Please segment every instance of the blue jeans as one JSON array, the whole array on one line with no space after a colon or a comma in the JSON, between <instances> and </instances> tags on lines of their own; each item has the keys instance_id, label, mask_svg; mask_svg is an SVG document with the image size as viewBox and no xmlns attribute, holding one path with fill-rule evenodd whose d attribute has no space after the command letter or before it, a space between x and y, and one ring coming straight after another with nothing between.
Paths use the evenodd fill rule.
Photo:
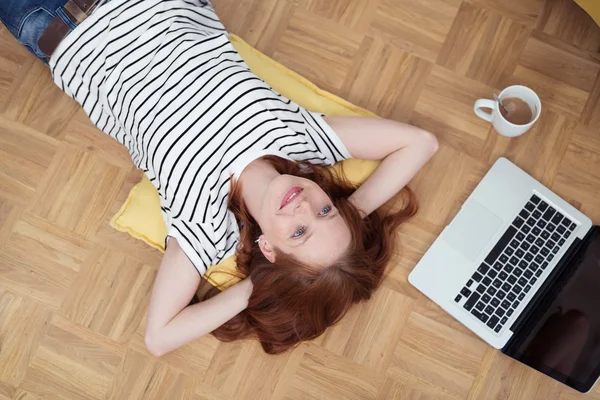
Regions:
<instances>
[{"instance_id":1,"label":"blue jeans","mask_svg":"<svg viewBox=\"0 0 600 400\"><path fill-rule=\"evenodd\" d=\"M68 0L0 0L0 20L17 39L23 45L33 54L47 64L48 62L46 55L38 48L38 40L50 23L54 17L58 15L72 31L76 26L65 12L63 8Z\"/></svg>"}]
</instances>

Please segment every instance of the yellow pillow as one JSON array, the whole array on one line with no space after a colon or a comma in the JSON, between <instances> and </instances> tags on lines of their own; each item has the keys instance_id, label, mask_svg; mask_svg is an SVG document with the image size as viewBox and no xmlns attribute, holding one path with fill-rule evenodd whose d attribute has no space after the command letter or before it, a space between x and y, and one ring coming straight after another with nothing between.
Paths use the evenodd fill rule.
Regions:
<instances>
[{"instance_id":1,"label":"yellow pillow","mask_svg":"<svg viewBox=\"0 0 600 400\"><path fill-rule=\"evenodd\" d=\"M307 109L329 115L352 116L375 116L375 114L354 105L332 94L322 90L306 79L256 50L236 35L230 34L231 41L239 53L254 73L279 93ZM120 231L127 232L132 236L163 252L167 229L162 216L158 192L145 175L141 181L131 190L127 199L119 211L110 221L111 226ZM204 276L211 284L223 290L240 281L240 273L236 270L235 255L209 268ZM355 184L363 183L377 166L378 162L365 160L349 159L330 167L339 172L343 169L346 177Z\"/></svg>"}]
</instances>

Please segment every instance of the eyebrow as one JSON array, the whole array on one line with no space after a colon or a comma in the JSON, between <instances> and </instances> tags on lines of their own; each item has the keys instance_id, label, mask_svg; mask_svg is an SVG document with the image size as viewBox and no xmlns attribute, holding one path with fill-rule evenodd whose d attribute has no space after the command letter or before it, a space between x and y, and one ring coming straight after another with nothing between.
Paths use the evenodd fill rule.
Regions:
<instances>
[{"instance_id":1,"label":"eyebrow","mask_svg":"<svg viewBox=\"0 0 600 400\"><path fill-rule=\"evenodd\" d=\"M310 230L312 231L305 237L305 240L300 243L296 246L294 247L297 247L304 244L305 243L312 237L314 230ZM331 220L339 215L340 215L338 210L334 213L330 214L323 219L330 220Z\"/></svg>"}]
</instances>

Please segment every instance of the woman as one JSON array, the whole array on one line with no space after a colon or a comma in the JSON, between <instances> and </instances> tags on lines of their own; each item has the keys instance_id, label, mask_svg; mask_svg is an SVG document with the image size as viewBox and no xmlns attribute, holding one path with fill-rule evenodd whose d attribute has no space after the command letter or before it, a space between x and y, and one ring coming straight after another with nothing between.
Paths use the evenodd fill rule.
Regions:
<instances>
[{"instance_id":1,"label":"woman","mask_svg":"<svg viewBox=\"0 0 600 400\"><path fill-rule=\"evenodd\" d=\"M368 299L379 284L394 249L393 230L417 211L411 191L402 211L384 218L374 211L400 191L437 150L436 138L421 129L389 120L361 117L329 117L304 109L279 94L252 73L236 51L211 4L204 0L109 0L100 6L92 0L5 0L0 6L0 17L12 33L34 54L48 64L55 83L68 95L78 101L96 126L127 147L136 166L143 170L159 191L163 216L168 228L166 250L154 286L147 316L146 345L155 356L162 355L210 332L225 342L254 335L268 354L281 353L299 342L317 337L329 326L337 322L353 303ZM201 302L190 304L207 267L237 253L239 271L248 278L225 291L210 290ZM351 157L383 161L369 179L357 190L342 179L333 175L324 167Z\"/></svg>"}]
</instances>

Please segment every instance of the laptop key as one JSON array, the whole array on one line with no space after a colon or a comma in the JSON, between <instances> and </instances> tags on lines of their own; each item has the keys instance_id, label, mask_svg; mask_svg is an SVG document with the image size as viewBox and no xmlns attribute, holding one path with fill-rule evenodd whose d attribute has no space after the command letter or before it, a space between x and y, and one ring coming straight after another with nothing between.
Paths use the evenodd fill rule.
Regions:
<instances>
[{"instance_id":1,"label":"laptop key","mask_svg":"<svg viewBox=\"0 0 600 400\"><path fill-rule=\"evenodd\" d=\"M472 277L476 282L480 282L483 277L482 275L477 272L475 272L472 276Z\"/></svg>"},{"instance_id":2,"label":"laptop key","mask_svg":"<svg viewBox=\"0 0 600 400\"><path fill-rule=\"evenodd\" d=\"M485 307L485 304L483 302L479 301L475 306L476 309L480 311L483 311Z\"/></svg>"},{"instance_id":3,"label":"laptop key","mask_svg":"<svg viewBox=\"0 0 600 400\"><path fill-rule=\"evenodd\" d=\"M539 252L540 248L534 245L530 248L530 252L534 255L535 255Z\"/></svg>"},{"instance_id":4,"label":"laptop key","mask_svg":"<svg viewBox=\"0 0 600 400\"><path fill-rule=\"evenodd\" d=\"M506 315L509 317L512 316L513 312L514 314L514 309L512 308L508 310Z\"/></svg>"},{"instance_id":5,"label":"laptop key","mask_svg":"<svg viewBox=\"0 0 600 400\"><path fill-rule=\"evenodd\" d=\"M499 276L498 274L498 278L502 279L503 281L507 279L505 278L508 278L508 274L506 272L502 271L502 273L501 271Z\"/></svg>"},{"instance_id":6,"label":"laptop key","mask_svg":"<svg viewBox=\"0 0 600 400\"><path fill-rule=\"evenodd\" d=\"M495 279L493 283L493 286L497 288L500 288L502 284L502 281L498 279Z\"/></svg>"},{"instance_id":7,"label":"laptop key","mask_svg":"<svg viewBox=\"0 0 600 400\"><path fill-rule=\"evenodd\" d=\"M533 254L530 252L529 252L525 255L524 259L528 261L529 262L531 262L534 258Z\"/></svg>"},{"instance_id":8,"label":"laptop key","mask_svg":"<svg viewBox=\"0 0 600 400\"><path fill-rule=\"evenodd\" d=\"M544 220L549 221L550 221L551 217L554 215L555 209L551 207L549 207L544 213L542 217Z\"/></svg>"},{"instance_id":9,"label":"laptop key","mask_svg":"<svg viewBox=\"0 0 600 400\"><path fill-rule=\"evenodd\" d=\"M489 268L490 267L485 264L481 264L478 268L477 271L484 275L488 272Z\"/></svg>"},{"instance_id":10,"label":"laptop key","mask_svg":"<svg viewBox=\"0 0 600 400\"><path fill-rule=\"evenodd\" d=\"M543 215L538 211L537 210L533 212L532 215L534 218L538 219Z\"/></svg>"},{"instance_id":11,"label":"laptop key","mask_svg":"<svg viewBox=\"0 0 600 400\"><path fill-rule=\"evenodd\" d=\"M483 294L482 299L483 302L485 303L489 303L490 299L491 301L491 296L490 296L487 294Z\"/></svg>"},{"instance_id":12,"label":"laptop key","mask_svg":"<svg viewBox=\"0 0 600 400\"><path fill-rule=\"evenodd\" d=\"M493 314L494 310L494 308L492 306L488 305L487 307L486 305L485 312L488 314Z\"/></svg>"},{"instance_id":13,"label":"laptop key","mask_svg":"<svg viewBox=\"0 0 600 400\"><path fill-rule=\"evenodd\" d=\"M517 296L515 293L511 292L510 291L506 297L509 301L514 301Z\"/></svg>"},{"instance_id":14,"label":"laptop key","mask_svg":"<svg viewBox=\"0 0 600 400\"><path fill-rule=\"evenodd\" d=\"M526 261L522 260L518 264L520 268L525 269L527 268L528 264Z\"/></svg>"},{"instance_id":15,"label":"laptop key","mask_svg":"<svg viewBox=\"0 0 600 400\"><path fill-rule=\"evenodd\" d=\"M505 283L502 285L502 289L505 291L510 291L511 289L511 285L507 283Z\"/></svg>"},{"instance_id":16,"label":"laptop key","mask_svg":"<svg viewBox=\"0 0 600 400\"><path fill-rule=\"evenodd\" d=\"M528 225L522 225L524 226L520 229L526 234L528 233L532 230L531 229Z\"/></svg>"},{"instance_id":17,"label":"laptop key","mask_svg":"<svg viewBox=\"0 0 600 400\"><path fill-rule=\"evenodd\" d=\"M572 232L566 231L568 232L565 232L564 236L565 238L569 238L569 237L571 233Z\"/></svg>"},{"instance_id":18,"label":"laptop key","mask_svg":"<svg viewBox=\"0 0 600 400\"><path fill-rule=\"evenodd\" d=\"M538 209L543 212L547 209L548 205L545 201L540 201L542 202L538 205Z\"/></svg>"},{"instance_id":19,"label":"laptop key","mask_svg":"<svg viewBox=\"0 0 600 400\"><path fill-rule=\"evenodd\" d=\"M551 239L555 241L555 242L561 239L560 235L555 232L555 233L552 234Z\"/></svg>"},{"instance_id":20,"label":"laptop key","mask_svg":"<svg viewBox=\"0 0 600 400\"><path fill-rule=\"evenodd\" d=\"M485 292L486 288L484 285L478 285L477 289L476 290L478 293L483 294Z\"/></svg>"},{"instance_id":21,"label":"laptop key","mask_svg":"<svg viewBox=\"0 0 600 400\"><path fill-rule=\"evenodd\" d=\"M529 282L531 285L535 284L536 281L537 283L537 279L538 278L534 277L532 278L531 278Z\"/></svg>"},{"instance_id":22,"label":"laptop key","mask_svg":"<svg viewBox=\"0 0 600 400\"><path fill-rule=\"evenodd\" d=\"M513 222L513 225L518 228L519 228L524 224L524 220L518 216L517 216Z\"/></svg>"},{"instance_id":23,"label":"laptop key","mask_svg":"<svg viewBox=\"0 0 600 400\"><path fill-rule=\"evenodd\" d=\"M549 264L548 262L544 261L541 265L541 269L544 270L545 270L545 269Z\"/></svg>"},{"instance_id":24,"label":"laptop key","mask_svg":"<svg viewBox=\"0 0 600 400\"><path fill-rule=\"evenodd\" d=\"M534 275L533 274L528 268L527 270L525 270L523 275L527 278L529 279L530 278Z\"/></svg>"},{"instance_id":25,"label":"laptop key","mask_svg":"<svg viewBox=\"0 0 600 400\"><path fill-rule=\"evenodd\" d=\"M551 260L555 257L551 254L547 256L547 260L549 261L553 261Z\"/></svg>"},{"instance_id":26,"label":"laptop key","mask_svg":"<svg viewBox=\"0 0 600 400\"><path fill-rule=\"evenodd\" d=\"M542 256L538 255L537 255L534 260L535 262L540 263L544 262L544 258Z\"/></svg>"},{"instance_id":27,"label":"laptop key","mask_svg":"<svg viewBox=\"0 0 600 400\"><path fill-rule=\"evenodd\" d=\"M519 241L523 241L525 238L525 234L521 232L518 232L515 236L515 238Z\"/></svg>"},{"instance_id":28,"label":"laptop key","mask_svg":"<svg viewBox=\"0 0 600 400\"><path fill-rule=\"evenodd\" d=\"M544 272L543 271L542 269L538 269L535 273L536 278L537 277L542 276L540 275ZM536 282L531 282L534 283Z\"/></svg>"},{"instance_id":29,"label":"laptop key","mask_svg":"<svg viewBox=\"0 0 600 400\"><path fill-rule=\"evenodd\" d=\"M518 247L520 243L520 242L516 240L512 240L510 244L512 247L517 248L518 248Z\"/></svg>"},{"instance_id":30,"label":"laptop key","mask_svg":"<svg viewBox=\"0 0 600 400\"><path fill-rule=\"evenodd\" d=\"M495 262L497 263L494 263L493 267L496 271L500 271L502 269L503 265L503 264L499 262ZM490 272L492 272L491 270Z\"/></svg>"},{"instance_id":31,"label":"laptop key","mask_svg":"<svg viewBox=\"0 0 600 400\"><path fill-rule=\"evenodd\" d=\"M520 246L520 248L526 251L530 248L530 245L526 242L522 242Z\"/></svg>"},{"instance_id":32,"label":"laptop key","mask_svg":"<svg viewBox=\"0 0 600 400\"><path fill-rule=\"evenodd\" d=\"M501 321L500 322L501 325L504 325L508 320L508 318L507 317L503 317Z\"/></svg>"},{"instance_id":33,"label":"laptop key","mask_svg":"<svg viewBox=\"0 0 600 400\"><path fill-rule=\"evenodd\" d=\"M492 279L496 277L498 274L499 273L495 270L490 270L488 273L488 277L492 278Z\"/></svg>"},{"instance_id":34,"label":"laptop key","mask_svg":"<svg viewBox=\"0 0 600 400\"><path fill-rule=\"evenodd\" d=\"M532 218L530 218L526 221L527 222L525 223L531 227L535 226L535 224L536 220Z\"/></svg>"},{"instance_id":35,"label":"laptop key","mask_svg":"<svg viewBox=\"0 0 600 400\"><path fill-rule=\"evenodd\" d=\"M559 249L560 250L559 246L555 246L552 250L552 251L554 254L558 253Z\"/></svg>"},{"instance_id":36,"label":"laptop key","mask_svg":"<svg viewBox=\"0 0 600 400\"><path fill-rule=\"evenodd\" d=\"M548 248L544 247L542 248L541 248L540 252L543 256L547 256L550 252Z\"/></svg>"},{"instance_id":37,"label":"laptop key","mask_svg":"<svg viewBox=\"0 0 600 400\"><path fill-rule=\"evenodd\" d=\"M483 278L482 284L486 286L489 286L492 282L492 280L487 276Z\"/></svg>"},{"instance_id":38,"label":"laptop key","mask_svg":"<svg viewBox=\"0 0 600 400\"><path fill-rule=\"evenodd\" d=\"M493 298L491 302L490 301L491 306L496 307L500 304L500 300L496 298Z\"/></svg>"},{"instance_id":39,"label":"laptop key","mask_svg":"<svg viewBox=\"0 0 600 400\"><path fill-rule=\"evenodd\" d=\"M553 224L558 225L561 221L563 217L561 213L556 213L553 217L551 221Z\"/></svg>"},{"instance_id":40,"label":"laptop key","mask_svg":"<svg viewBox=\"0 0 600 400\"><path fill-rule=\"evenodd\" d=\"M514 276L518 277L517 278L521 276L523 272L523 270L519 268L515 268L514 272Z\"/></svg>"},{"instance_id":41,"label":"laptop key","mask_svg":"<svg viewBox=\"0 0 600 400\"><path fill-rule=\"evenodd\" d=\"M556 226L554 224L550 223L549 223L546 228L546 230L550 232L551 234L556 228Z\"/></svg>"},{"instance_id":42,"label":"laptop key","mask_svg":"<svg viewBox=\"0 0 600 400\"><path fill-rule=\"evenodd\" d=\"M532 203L537 204L539 203L541 199L538 196L534 195L533 195L530 200Z\"/></svg>"},{"instance_id":43,"label":"laptop key","mask_svg":"<svg viewBox=\"0 0 600 400\"><path fill-rule=\"evenodd\" d=\"M500 329L501 331L502 326L503 325L499 324L494 328L494 332L499 333Z\"/></svg>"},{"instance_id":44,"label":"laptop key","mask_svg":"<svg viewBox=\"0 0 600 400\"><path fill-rule=\"evenodd\" d=\"M544 239L547 240L550 236L550 232L549 234L548 230L544 230L541 234L540 236ZM546 229L547 229L550 227L548 226Z\"/></svg>"},{"instance_id":45,"label":"laptop key","mask_svg":"<svg viewBox=\"0 0 600 400\"><path fill-rule=\"evenodd\" d=\"M517 249L516 253L515 254L516 257L521 258L523 257L525 253L524 252L522 249Z\"/></svg>"},{"instance_id":46,"label":"laptop key","mask_svg":"<svg viewBox=\"0 0 600 400\"><path fill-rule=\"evenodd\" d=\"M492 315L486 325L492 329L495 327L499 320L499 318L498 317L494 315L493 317Z\"/></svg>"},{"instance_id":47,"label":"laptop key","mask_svg":"<svg viewBox=\"0 0 600 400\"><path fill-rule=\"evenodd\" d=\"M456 296L455 301L456 302L461 302L459 301L463 298L462 297L460 294Z\"/></svg>"},{"instance_id":48,"label":"laptop key","mask_svg":"<svg viewBox=\"0 0 600 400\"><path fill-rule=\"evenodd\" d=\"M522 210L519 212L519 216L523 218L525 221L530 215L530 213L529 212L525 210Z\"/></svg>"},{"instance_id":49,"label":"laptop key","mask_svg":"<svg viewBox=\"0 0 600 400\"><path fill-rule=\"evenodd\" d=\"M522 277L520 279L519 277L518 283L519 285L524 286L527 284L527 280Z\"/></svg>"},{"instance_id":50,"label":"laptop key","mask_svg":"<svg viewBox=\"0 0 600 400\"><path fill-rule=\"evenodd\" d=\"M546 244L546 246L550 249L555 246L556 242L555 244L555 241L549 240Z\"/></svg>"},{"instance_id":51,"label":"laptop key","mask_svg":"<svg viewBox=\"0 0 600 400\"><path fill-rule=\"evenodd\" d=\"M541 228L543 229L546 225L547 223L543 220L539 220L536 225Z\"/></svg>"},{"instance_id":52,"label":"laptop key","mask_svg":"<svg viewBox=\"0 0 600 400\"><path fill-rule=\"evenodd\" d=\"M472 292L468 289L466 287L462 289L460 293L464 296L467 297L469 297L470 296Z\"/></svg>"},{"instance_id":53,"label":"laptop key","mask_svg":"<svg viewBox=\"0 0 600 400\"><path fill-rule=\"evenodd\" d=\"M544 243L547 243L542 240L543 239L539 239L535 241L535 245L539 247L545 246L544 245Z\"/></svg>"},{"instance_id":54,"label":"laptop key","mask_svg":"<svg viewBox=\"0 0 600 400\"><path fill-rule=\"evenodd\" d=\"M530 285L526 285L524 288L524 292L527 293L528 293L531 288L531 287Z\"/></svg>"},{"instance_id":55,"label":"laptop key","mask_svg":"<svg viewBox=\"0 0 600 400\"><path fill-rule=\"evenodd\" d=\"M509 264L507 264L505 265L503 270L508 273L511 273L514 268L514 267Z\"/></svg>"},{"instance_id":56,"label":"laptop key","mask_svg":"<svg viewBox=\"0 0 600 400\"><path fill-rule=\"evenodd\" d=\"M473 282L472 278L471 280L470 278L466 284L466 287L470 288L472 286Z\"/></svg>"},{"instance_id":57,"label":"laptop key","mask_svg":"<svg viewBox=\"0 0 600 400\"><path fill-rule=\"evenodd\" d=\"M535 227L532 229L532 233L537 236L538 235L541 233L541 229L537 228L539 227Z\"/></svg>"},{"instance_id":58,"label":"laptop key","mask_svg":"<svg viewBox=\"0 0 600 400\"><path fill-rule=\"evenodd\" d=\"M496 294L497 290L497 289L493 287L489 287L487 290L487 292L489 295L494 296Z\"/></svg>"},{"instance_id":59,"label":"laptop key","mask_svg":"<svg viewBox=\"0 0 600 400\"><path fill-rule=\"evenodd\" d=\"M505 300L501 303L501 306L505 309L511 308L510 307L511 303ZM504 310L502 310L503 312L504 314Z\"/></svg>"},{"instance_id":60,"label":"laptop key","mask_svg":"<svg viewBox=\"0 0 600 400\"><path fill-rule=\"evenodd\" d=\"M513 292L517 294L518 294L522 291L522 287L518 285L516 285L510 290Z\"/></svg>"},{"instance_id":61,"label":"laptop key","mask_svg":"<svg viewBox=\"0 0 600 400\"><path fill-rule=\"evenodd\" d=\"M505 314L505 310L500 307L496 309L494 313L496 315L499 317L501 317Z\"/></svg>"},{"instance_id":62,"label":"laptop key","mask_svg":"<svg viewBox=\"0 0 600 400\"><path fill-rule=\"evenodd\" d=\"M500 299L501 300L502 300L506 297L506 293L504 291L500 290L499 290L496 295L496 297Z\"/></svg>"},{"instance_id":63,"label":"laptop key","mask_svg":"<svg viewBox=\"0 0 600 400\"><path fill-rule=\"evenodd\" d=\"M571 222L568 218L564 217L564 218L561 222L561 224L565 226L565 227L569 227L571 223Z\"/></svg>"},{"instance_id":64,"label":"laptop key","mask_svg":"<svg viewBox=\"0 0 600 400\"><path fill-rule=\"evenodd\" d=\"M506 252L507 256L511 256L514 252L514 249L510 247L507 247L505 250L505 254Z\"/></svg>"},{"instance_id":65,"label":"laptop key","mask_svg":"<svg viewBox=\"0 0 600 400\"><path fill-rule=\"evenodd\" d=\"M502 254L499 259L501 263L504 263L508 262L508 258L509 259L507 255L506 254Z\"/></svg>"},{"instance_id":66,"label":"laptop key","mask_svg":"<svg viewBox=\"0 0 600 400\"><path fill-rule=\"evenodd\" d=\"M517 279L514 275L510 275L512 276L509 276L508 281L510 284L514 284L517 280Z\"/></svg>"},{"instance_id":67,"label":"laptop key","mask_svg":"<svg viewBox=\"0 0 600 400\"><path fill-rule=\"evenodd\" d=\"M503 235L488 255L485 260L489 264L493 263L499 256L507 245L513 238L517 231L513 226L509 226Z\"/></svg>"},{"instance_id":68,"label":"laptop key","mask_svg":"<svg viewBox=\"0 0 600 400\"><path fill-rule=\"evenodd\" d=\"M471 314L473 315L480 320L485 323L487 320L487 316L484 314L476 310L471 310Z\"/></svg>"},{"instance_id":69,"label":"laptop key","mask_svg":"<svg viewBox=\"0 0 600 400\"><path fill-rule=\"evenodd\" d=\"M464 305L464 308L470 311L480 298L480 294L478 293L472 293L474 294L470 297L469 298Z\"/></svg>"},{"instance_id":70,"label":"laptop key","mask_svg":"<svg viewBox=\"0 0 600 400\"><path fill-rule=\"evenodd\" d=\"M530 265L530 269L534 270L532 271L540 270L540 265L534 262Z\"/></svg>"},{"instance_id":71,"label":"laptop key","mask_svg":"<svg viewBox=\"0 0 600 400\"><path fill-rule=\"evenodd\" d=\"M524 299L525 295L525 293L521 293L520 295L519 293L518 300L518 301L522 301Z\"/></svg>"},{"instance_id":72,"label":"laptop key","mask_svg":"<svg viewBox=\"0 0 600 400\"><path fill-rule=\"evenodd\" d=\"M570 231L574 230L577 225L575 224L577 223L572 222L569 228Z\"/></svg>"},{"instance_id":73,"label":"laptop key","mask_svg":"<svg viewBox=\"0 0 600 400\"><path fill-rule=\"evenodd\" d=\"M560 233L560 234L564 234L566 230L566 228L562 225L558 225L556 231Z\"/></svg>"},{"instance_id":74,"label":"laptop key","mask_svg":"<svg viewBox=\"0 0 600 400\"><path fill-rule=\"evenodd\" d=\"M533 234L529 234L526 239L529 243L533 243L535 240L535 236Z\"/></svg>"}]
</instances>

